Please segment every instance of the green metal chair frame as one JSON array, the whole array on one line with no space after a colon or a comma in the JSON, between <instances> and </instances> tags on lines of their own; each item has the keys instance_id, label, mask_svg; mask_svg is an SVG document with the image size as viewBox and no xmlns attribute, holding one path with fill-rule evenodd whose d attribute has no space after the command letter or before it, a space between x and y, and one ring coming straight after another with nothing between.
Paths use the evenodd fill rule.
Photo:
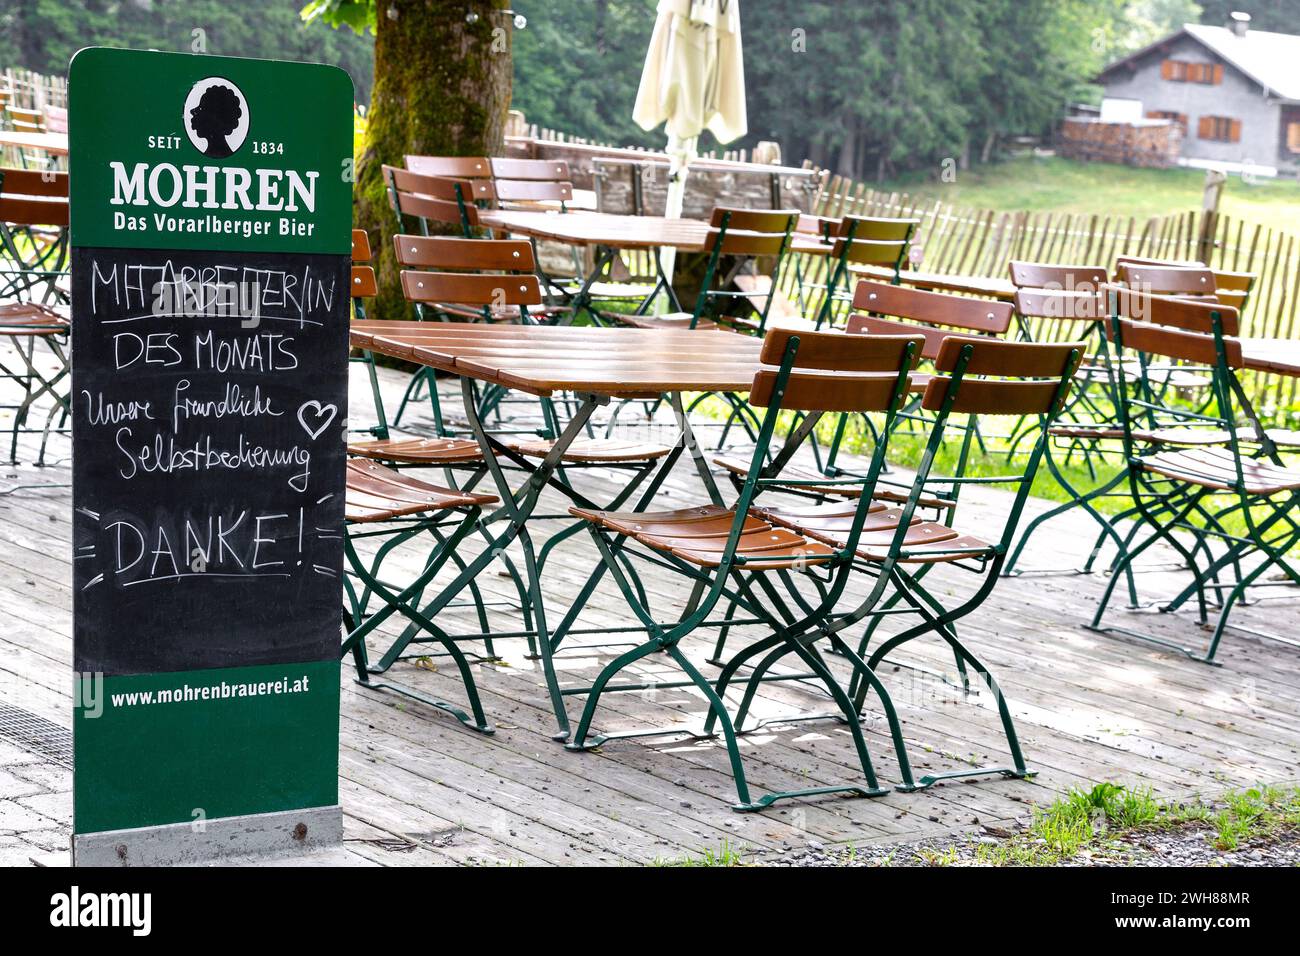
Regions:
<instances>
[{"instance_id":1,"label":"green metal chair frame","mask_svg":"<svg viewBox=\"0 0 1300 956\"><path fill-rule=\"evenodd\" d=\"M1213 664L1226 629L1234 629L1300 647L1295 639L1229 624L1229 614L1250 588L1300 585L1300 571L1293 567L1287 553L1300 543L1300 525L1294 517L1300 498L1300 471L1286 467L1268 433L1263 429L1235 372L1243 366L1236 311L1210 302L1178 304L1125 289L1107 289L1110 318L1108 328L1115 362L1126 385L1133 385L1133 397L1125 392L1120 408L1132 516L1137 519L1132 535L1146 532L1146 538L1123 554L1119 568L1126 568L1158 541L1171 545L1191 571L1193 579L1174 599L1157 604L1160 612L1171 613L1195 597L1198 622L1213 631L1204 651L1156 635L1102 624L1119 575L1113 575L1089 627L1102 633L1123 635L1180 651L1193 659ZM1173 404L1146 372L1153 356L1209 367L1211 378L1211 408L1195 411ZM1175 451L1145 440L1146 433L1170 427L1207 430L1216 441L1215 446ZM1224 524L1230 516L1242 520L1247 530L1245 535L1234 534ZM1278 581L1259 582L1264 572L1274 568L1282 573ZM1127 351L1137 356L1137 375L1123 360ZM1191 535L1190 547L1175 534L1178 530ZM1243 417L1247 422L1249 443L1238 426ZM1244 561L1258 556L1258 563L1247 571ZM1217 619L1210 625L1210 606L1217 608Z\"/></svg>"},{"instance_id":2,"label":"green metal chair frame","mask_svg":"<svg viewBox=\"0 0 1300 956\"><path fill-rule=\"evenodd\" d=\"M877 781L855 709L819 654L796 640L808 626L817 626L846 586L853 553L871 507L871 491L885 461L884 443L877 448L866 478L824 480L827 485L856 484L862 491L843 547L833 548L797 537L773 548L765 542L750 547L754 524L749 512L756 494L773 482L761 475L781 410L800 409L811 415L849 409L878 410L890 417L901 406L919 351L919 340L907 337L878 337L846 343L840 334L773 329L765 336L762 360L771 367L756 373L750 401L766 409L749 472L733 508L719 513L731 519L725 534L681 539L681 548L705 548L710 554L703 562L684 559L673 546L642 552L630 546L648 539L603 523L615 517L653 521L663 513L647 512L619 516L573 508L572 513L585 519L606 570L651 638L609 662L590 686L563 689L564 696L586 696L585 706L566 747L586 751L615 739L683 733L681 727L590 736L592 722L604 693L644 689L644 683L610 684L616 674L654 653L665 653L688 678L679 685L656 682L654 686L694 686L710 701L704 734L711 737L713 721L720 723L742 812L762 809L781 799L840 792L876 797L887 792ZM681 640L703 626L724 596L772 629L773 639L799 656L840 706L851 733L866 783L775 791L753 799L748 786L734 728L722 696L680 649ZM629 558L635 558L679 572L693 583L690 598L677 621L660 624ZM816 585L821 597L814 607L795 595L789 571L826 572ZM777 585L790 589L800 609L792 610ZM787 437L788 453L792 451L802 437ZM594 574L586 586L589 591L600 578ZM835 369L834 378L817 371Z\"/></svg>"},{"instance_id":3,"label":"green metal chair frame","mask_svg":"<svg viewBox=\"0 0 1300 956\"><path fill-rule=\"evenodd\" d=\"M1046 427L1066 401L1074 372L1085 350L1085 343L1031 344L949 338L935 359L937 374L928 382L922 404L935 414L930 434L902 512L886 546L878 545L865 556L854 551L853 569L875 578L873 589L853 611L833 614L798 640L807 648L822 639L854 669L848 692L860 712L870 691L876 690L887 718L903 782L898 789L908 791L926 788L941 780L994 773L1017 778L1029 776L1006 699L988 669L958 637L954 623L979 608L993 590L1046 447ZM946 641L953 653L965 692L970 693L968 668L976 671L995 698L1013 765L913 776L897 714L875 675L878 667L896 648L931 632ZM917 544L910 541L915 513L935 480L931 470L953 416L1005 416L1038 413L1043 427L1022 473L1009 476L940 478L944 482L1014 487L1016 499L996 540L987 541L957 532ZM726 664L715 685L720 695L751 659L767 653L752 669L734 723L740 729L759 684L790 650L767 638L743 650ZM983 577L973 594L953 607L920 583L927 572L941 562L976 572ZM870 647L876 629L886 617L901 613L916 614L922 621ZM867 626L855 650L849 646L843 633L866 620ZM967 448L973 428L964 426ZM838 536L827 536L823 541L839 544ZM813 714L795 719L815 719L826 715Z\"/></svg>"}]
</instances>

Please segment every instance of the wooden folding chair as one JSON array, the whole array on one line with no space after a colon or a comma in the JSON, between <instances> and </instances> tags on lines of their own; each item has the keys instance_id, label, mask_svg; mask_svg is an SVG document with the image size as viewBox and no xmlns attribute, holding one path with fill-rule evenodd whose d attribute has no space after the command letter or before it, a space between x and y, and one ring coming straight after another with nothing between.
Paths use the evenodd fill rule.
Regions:
<instances>
[{"instance_id":1,"label":"wooden folding chair","mask_svg":"<svg viewBox=\"0 0 1300 956\"><path fill-rule=\"evenodd\" d=\"M1257 277L1254 273L1232 271L1220 268L1213 270L1215 286L1215 296L1220 304L1235 308L1240 312L1244 310ZM1184 260L1167 260L1130 256L1119 256L1117 260L1117 268L1122 265L1168 268L1184 268L1201 269L1210 267L1200 261Z\"/></svg>"},{"instance_id":2,"label":"wooden folding chair","mask_svg":"<svg viewBox=\"0 0 1300 956\"><path fill-rule=\"evenodd\" d=\"M650 300L645 301L637 312L628 314L610 313L605 318L638 328L715 329L725 327L763 334L789 246L792 232L800 214L797 210L762 211L714 207L705 248L708 257L701 286L692 311L683 311L664 274L658 252L655 257L660 280L668 290L674 311L657 315L646 315ZM761 307L754 304L755 292L732 288L732 279L750 264L756 272L765 272L767 292L760 295ZM756 319L729 314L720 307L724 303L735 303L739 300L758 315ZM768 258L771 269L760 270L755 261ZM722 269L724 256L735 259L727 270Z\"/></svg>"},{"instance_id":3,"label":"wooden folding chair","mask_svg":"<svg viewBox=\"0 0 1300 956\"><path fill-rule=\"evenodd\" d=\"M1014 311L1010 304L938 292L925 291L863 278L855 287L852 303L854 313L850 316L845 330L850 334L918 335L924 340L923 357L931 362L936 358L944 341L951 336L1003 336L1010 327ZM827 450L823 471L832 476L841 472L836 463L847 428L849 416L841 416ZM895 421L896 427L906 423L912 426L918 417L925 418L919 401L913 401ZM863 416L864 427L874 435L876 426ZM914 377L916 389L924 388L925 377ZM977 429L975 437L983 451L983 441Z\"/></svg>"},{"instance_id":4,"label":"wooden folding chair","mask_svg":"<svg viewBox=\"0 0 1300 956\"><path fill-rule=\"evenodd\" d=\"M488 562L481 557L471 566L458 554L458 547L479 527L483 508L500 502L494 495L443 488L370 460L350 459L347 466L347 482L345 555L353 573L344 576L345 595L343 657L352 656L357 682L372 689L390 689L452 714L465 725L487 734L494 732L484 712L468 658L458 644L467 638L450 634L435 622L438 612L466 587L476 588L474 580ZM408 620L427 642L438 643L455 662L466 691L472 715L451 704L380 676L388 667L370 665L366 641L382 623L395 616ZM399 586L382 578L383 566L398 547L416 539L423 541L427 535L433 539L421 569L410 582ZM445 587L432 607L421 607L422 595L447 564L454 559L461 571L453 583ZM383 539L374 556L367 560L358 549L359 542ZM489 639L485 633L471 639Z\"/></svg>"},{"instance_id":5,"label":"wooden folding chair","mask_svg":"<svg viewBox=\"0 0 1300 956\"><path fill-rule=\"evenodd\" d=\"M766 410L749 472L732 509L711 505L664 512L622 512L572 508L571 513L586 522L603 561L586 585L588 592L606 572L614 579L630 609L649 633L649 640L607 663L591 686L565 689L566 696L586 696L586 705L567 745L572 750L587 750L618 738L684 733L681 724L665 729L589 736L603 694L645 687L638 683L610 684L621 671L652 654L665 653L687 678L681 682L654 681L655 688L690 686L704 695L709 705L703 734L711 736L714 723L721 725L738 797L737 810L759 810L785 798L843 792L873 797L887 792L877 781L855 708L820 654L801 641L808 626L818 627L843 591L856 548L874 510L870 492L884 462L884 445L877 447L867 478L826 482L858 485L857 502L843 511L844 543L833 546L773 524L750 511L756 494L771 483L761 475L781 410L799 409L811 417L826 411L879 411L891 416L902 403L920 343L906 336L848 340L840 334L773 330L765 336L761 358L766 367L755 375L749 400ZM703 626L728 625L709 618L724 596L770 629L771 641L799 657L840 705L841 717L849 727L866 783L780 790L754 799L749 790L735 728L721 694L680 649L681 640ZM679 572L692 585L686 608L676 620L660 624L636 575L634 558ZM792 610L779 590L795 588L792 574L822 573L821 598ZM807 433L791 435L783 453L790 455Z\"/></svg>"},{"instance_id":6,"label":"wooden folding chair","mask_svg":"<svg viewBox=\"0 0 1300 956\"><path fill-rule=\"evenodd\" d=\"M457 486L449 469L482 463L482 455L476 442L471 439L441 437L393 436L386 414L373 353L366 349L356 349L350 360L365 365L372 396L375 424L353 430L369 435L368 439L348 439L349 455L382 461L393 467L425 466L446 468L445 479L449 485ZM359 321L366 320L364 301L377 293L374 271L368 264L371 259L369 240L364 230L354 230L352 234L352 251L351 292L355 317ZM476 478L470 481L471 488Z\"/></svg>"},{"instance_id":7,"label":"wooden folding chair","mask_svg":"<svg viewBox=\"0 0 1300 956\"><path fill-rule=\"evenodd\" d=\"M834 325L836 304L852 305L853 297L847 291L854 267L872 266L883 267L893 272L888 281L897 285L919 220L895 218L843 216L830 233L831 249L827 262L827 276L820 305L817 310L816 324L818 328Z\"/></svg>"},{"instance_id":8,"label":"wooden folding chair","mask_svg":"<svg viewBox=\"0 0 1300 956\"><path fill-rule=\"evenodd\" d=\"M68 174L0 168L0 299L11 300L0 306L0 341L10 343L18 364L11 358L0 359L0 380L18 385L18 395L11 401L0 399L0 406L14 413L7 464L19 463L18 441L23 434L41 434L40 446L32 461L43 466L51 433L66 434L69 415L68 396L63 384L70 371L65 343L69 329L67 310L68 248ZM30 425L30 417L37 404L47 400L51 406L41 425ZM47 352L54 362L48 364L41 353Z\"/></svg>"},{"instance_id":9,"label":"wooden folding chair","mask_svg":"<svg viewBox=\"0 0 1300 956\"><path fill-rule=\"evenodd\" d=\"M1121 390L1120 414L1136 528L1148 536L1121 557L1118 568L1125 569L1154 544L1162 542L1175 549L1192 573L1192 580L1176 598L1158 605L1161 612L1172 612L1195 597L1200 625L1213 628L1206 651L1124 627L1102 625L1118 576L1113 575L1090 626L1099 632L1125 635L1175 649L1212 664L1226 629L1248 630L1229 623L1230 612L1250 588L1300 585L1300 575L1287 554L1300 544L1300 525L1295 518L1300 500L1300 470L1284 466L1235 375L1243 365L1236 312L1216 303L1167 301L1126 288L1107 289L1110 318L1108 329L1122 378L1134 391ZM1158 382L1143 374L1153 358L1193 363L1209 369L1211 401L1208 409L1194 411L1168 398ZM1171 431L1205 431L1214 442L1180 448L1147 441L1147 434ZM1250 631L1254 634L1300 647L1294 637ZM1268 570L1278 571L1277 580L1261 582L1260 577ZM1250 432L1243 435L1238 419L1246 418ZM1230 525L1234 521L1245 526L1244 535ZM1190 548L1177 532L1191 535ZM1254 567L1246 568L1248 559L1258 559ZM1210 607L1217 615L1211 626Z\"/></svg>"},{"instance_id":10,"label":"wooden folding chair","mask_svg":"<svg viewBox=\"0 0 1300 956\"><path fill-rule=\"evenodd\" d=\"M890 728L905 791L925 788L940 780L994 773L1016 778L1029 776L1005 697L988 669L958 636L955 623L978 609L994 588L1046 445L1046 426L1063 405L1085 347L1083 343L1033 344L950 337L941 345L921 401L934 421L906 501L880 528L848 540L838 505L811 508L750 507L750 515L767 519L787 531L853 553L853 568L875 581L868 595L852 611L829 613L797 639L809 652L818 641L825 641L851 665L854 674L847 690L858 713L872 690L878 693ZM971 692L967 669L973 669L987 685L999 713L1012 760L1011 765L928 774L915 780L897 715L875 673L895 650L929 633L943 639L953 653L964 691ZM963 477L967 483L984 483L1014 490L1012 505L1001 525L963 531L942 523L917 521L916 514L936 477L931 472L953 417L1016 416L1038 415L1044 426L1021 474L984 478ZM755 658L734 723L741 729L759 684L792 649L769 638L748 647L728 660L715 684L719 696ZM950 589L926 589L921 580L937 566L960 567L979 575L980 580L970 595L956 599ZM871 645L880 623L904 612L920 618L920 622ZM865 622L867 626L855 650L846 641L847 632Z\"/></svg>"},{"instance_id":11,"label":"wooden folding chair","mask_svg":"<svg viewBox=\"0 0 1300 956\"><path fill-rule=\"evenodd\" d=\"M495 198L490 181L428 175L385 165L382 169L391 208L394 212L398 233L409 232L408 220L414 220L421 235L430 235L430 223L454 226L467 238L471 238L479 225L478 202Z\"/></svg>"}]
</instances>

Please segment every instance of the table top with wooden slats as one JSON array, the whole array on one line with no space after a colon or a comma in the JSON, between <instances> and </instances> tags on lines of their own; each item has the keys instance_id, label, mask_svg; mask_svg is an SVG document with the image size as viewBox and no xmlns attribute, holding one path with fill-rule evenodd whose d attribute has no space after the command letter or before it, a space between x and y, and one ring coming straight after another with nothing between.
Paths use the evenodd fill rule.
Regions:
<instances>
[{"instance_id":1,"label":"table top with wooden slats","mask_svg":"<svg viewBox=\"0 0 1300 956\"><path fill-rule=\"evenodd\" d=\"M1292 377L1300 377L1300 339L1241 338L1241 342L1244 365L1248 369Z\"/></svg>"},{"instance_id":2,"label":"table top with wooden slats","mask_svg":"<svg viewBox=\"0 0 1300 956\"><path fill-rule=\"evenodd\" d=\"M366 321L352 323L352 345L540 396L567 389L616 396L643 396L686 391L748 391L759 365L760 339L724 331L526 326L490 326L448 323Z\"/></svg>"},{"instance_id":3,"label":"table top with wooden slats","mask_svg":"<svg viewBox=\"0 0 1300 956\"><path fill-rule=\"evenodd\" d=\"M646 216L632 216L574 210L566 213L522 210L485 210L480 213L480 223L490 229L575 245L599 245L620 248L643 248L670 247L690 251L701 251L705 246L709 229L708 223L696 219Z\"/></svg>"}]
</instances>

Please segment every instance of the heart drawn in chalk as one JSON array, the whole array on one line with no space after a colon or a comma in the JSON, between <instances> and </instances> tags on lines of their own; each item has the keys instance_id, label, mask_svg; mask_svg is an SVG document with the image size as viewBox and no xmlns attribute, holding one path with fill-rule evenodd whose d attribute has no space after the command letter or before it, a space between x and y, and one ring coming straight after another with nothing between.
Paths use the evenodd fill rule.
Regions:
<instances>
[{"instance_id":1,"label":"heart drawn in chalk","mask_svg":"<svg viewBox=\"0 0 1300 956\"><path fill-rule=\"evenodd\" d=\"M303 404L298 411L298 421L311 439L316 440L333 421L337 414L337 407L333 404L323 405L314 399ZM312 418L317 424L308 424Z\"/></svg>"}]
</instances>

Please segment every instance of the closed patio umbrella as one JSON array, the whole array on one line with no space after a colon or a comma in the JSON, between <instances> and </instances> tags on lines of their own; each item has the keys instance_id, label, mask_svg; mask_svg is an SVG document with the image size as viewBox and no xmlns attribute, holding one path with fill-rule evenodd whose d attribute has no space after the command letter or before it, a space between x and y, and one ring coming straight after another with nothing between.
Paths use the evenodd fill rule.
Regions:
<instances>
[{"instance_id":1,"label":"closed patio umbrella","mask_svg":"<svg viewBox=\"0 0 1300 956\"><path fill-rule=\"evenodd\" d=\"M668 139L667 152L671 158L665 216L679 217L682 209L687 167L696 154L699 134L707 128L720 143L728 143L747 132L739 0L660 0L632 117L647 131L663 123ZM665 269L671 277L675 250L665 251Z\"/></svg>"}]
</instances>

